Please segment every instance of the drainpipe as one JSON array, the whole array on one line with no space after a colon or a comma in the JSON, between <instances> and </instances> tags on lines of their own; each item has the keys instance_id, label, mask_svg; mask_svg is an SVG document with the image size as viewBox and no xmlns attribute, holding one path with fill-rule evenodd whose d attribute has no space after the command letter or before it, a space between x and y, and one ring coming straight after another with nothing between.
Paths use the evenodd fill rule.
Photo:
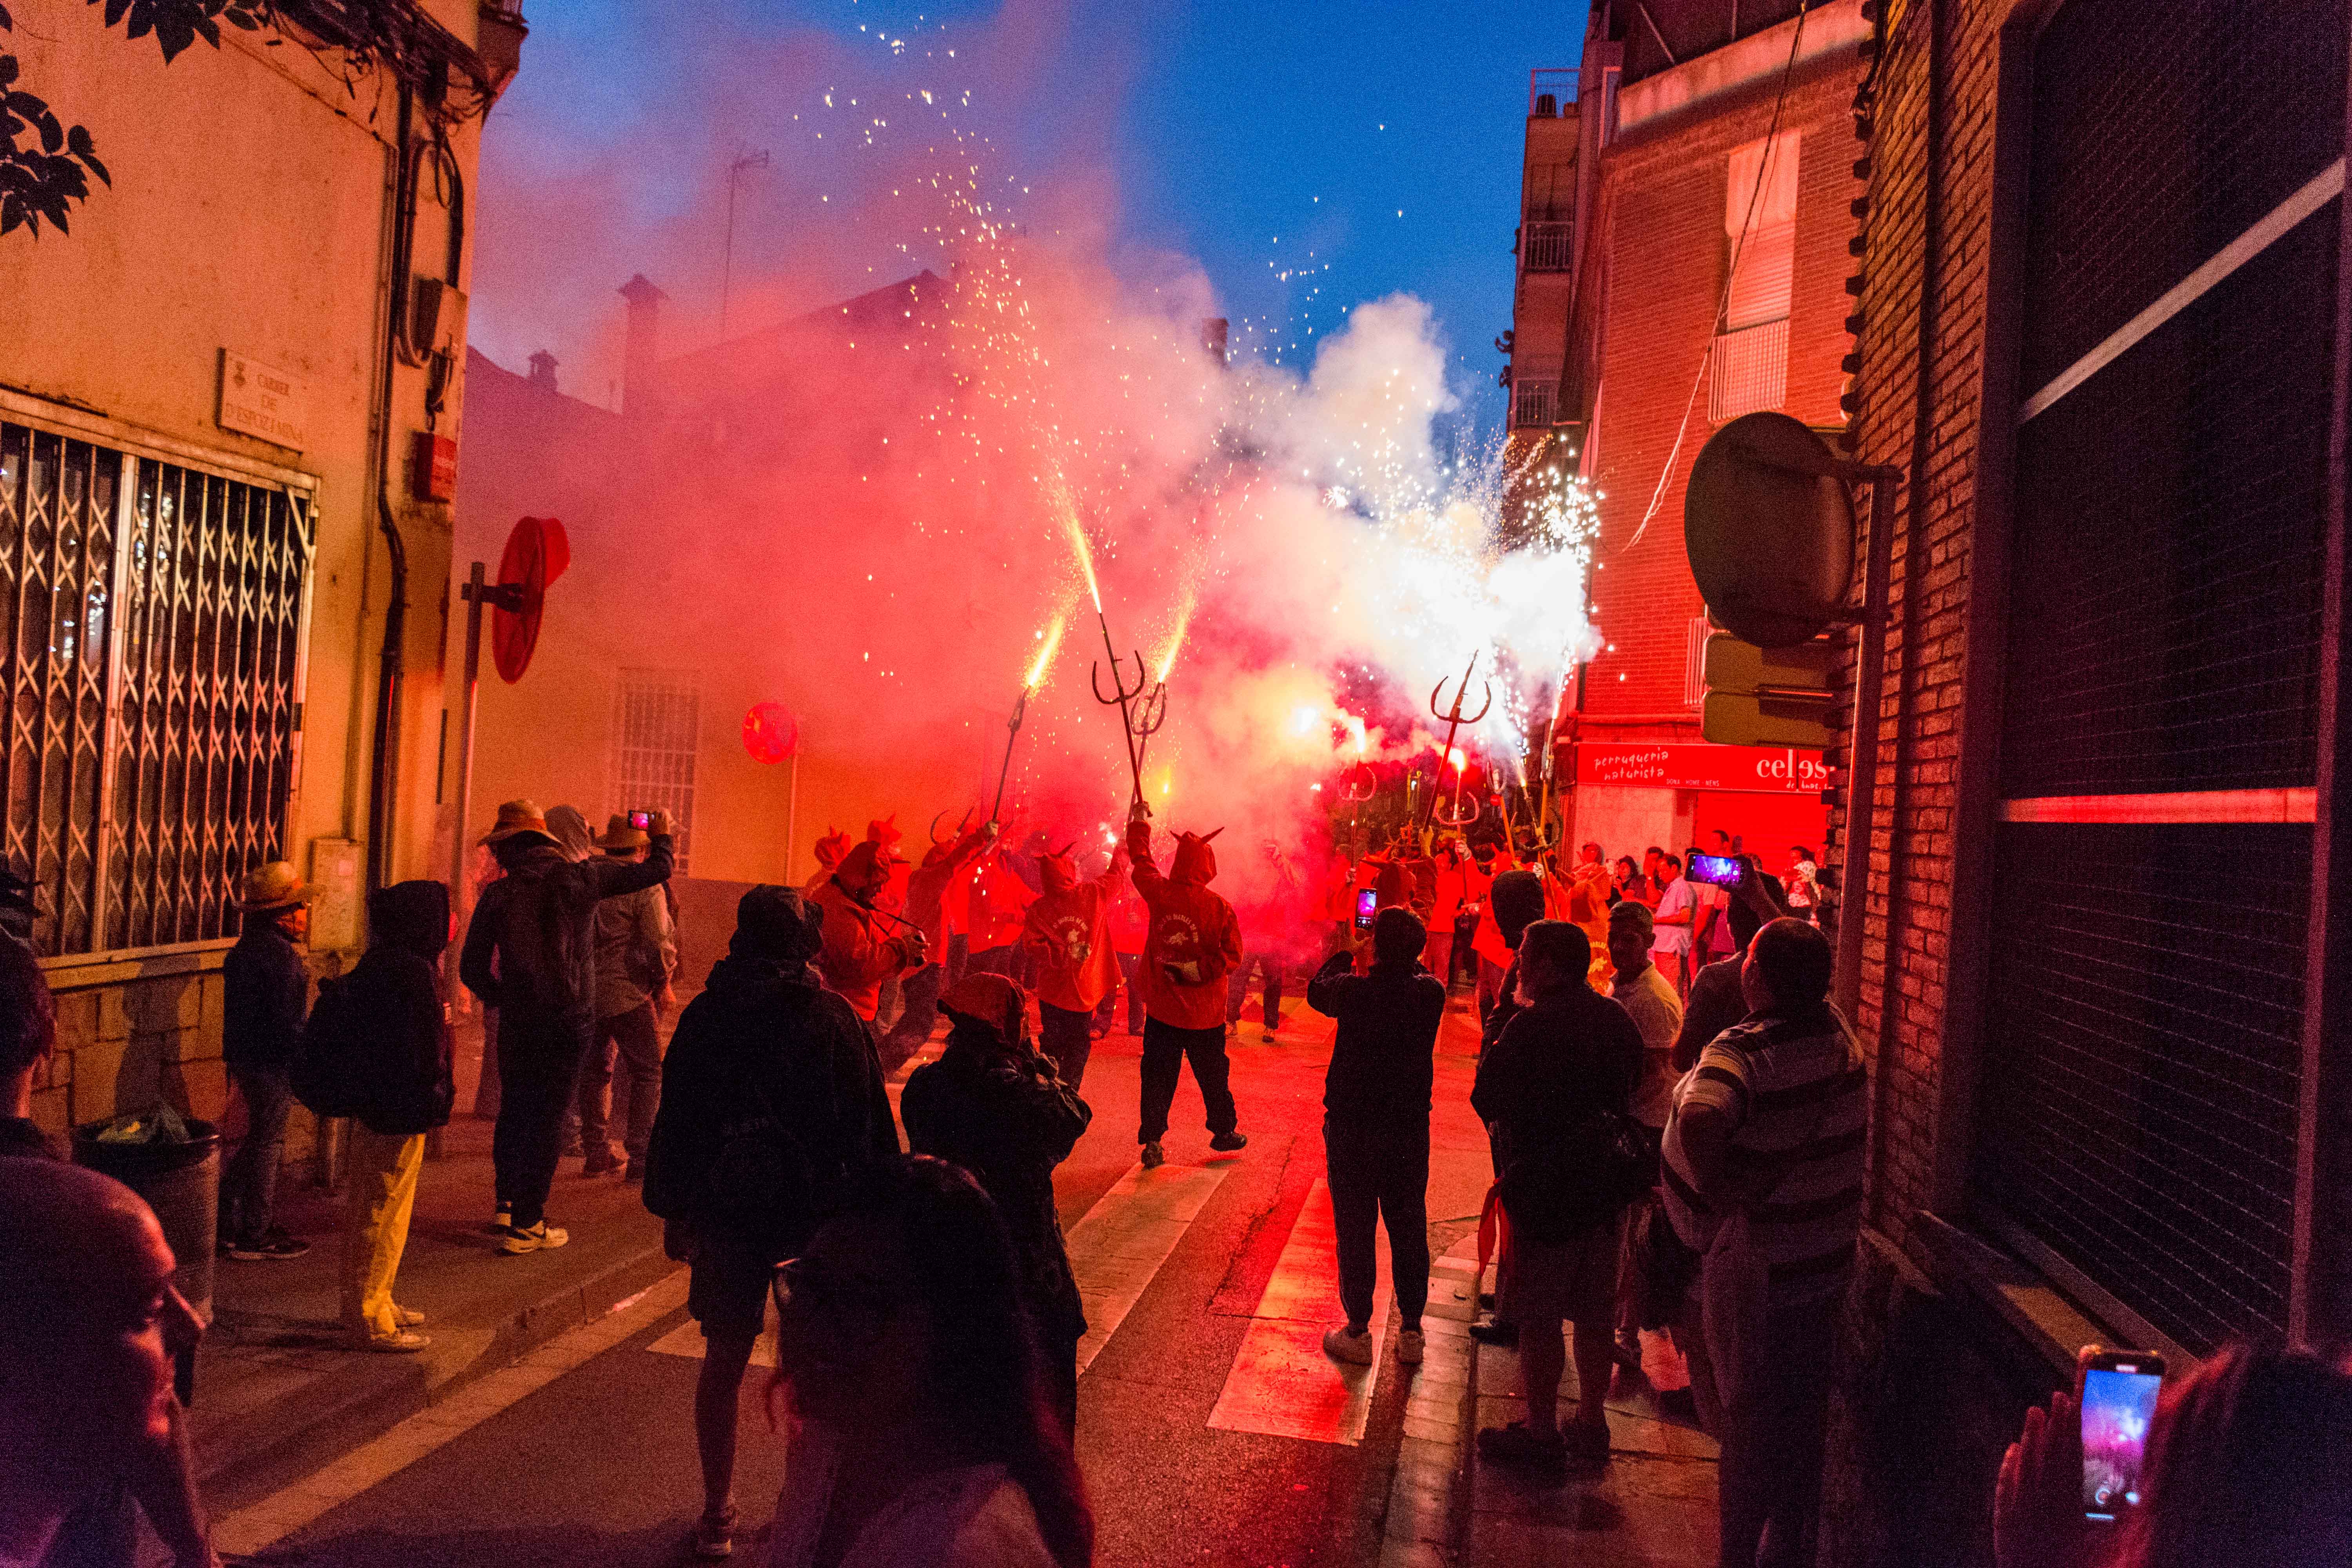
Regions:
<instances>
[{"instance_id":1,"label":"drainpipe","mask_svg":"<svg viewBox=\"0 0 2352 1568\"><path fill-rule=\"evenodd\" d=\"M394 203L393 269L389 286L379 405L377 514L390 559L389 599L380 663L371 758L370 807L367 857L369 887L379 889L390 882L399 741L398 708L404 692L404 651L407 566L405 546L389 500L393 460L394 382L410 265L414 166L411 144L413 98L404 82L399 89Z\"/></svg>"}]
</instances>

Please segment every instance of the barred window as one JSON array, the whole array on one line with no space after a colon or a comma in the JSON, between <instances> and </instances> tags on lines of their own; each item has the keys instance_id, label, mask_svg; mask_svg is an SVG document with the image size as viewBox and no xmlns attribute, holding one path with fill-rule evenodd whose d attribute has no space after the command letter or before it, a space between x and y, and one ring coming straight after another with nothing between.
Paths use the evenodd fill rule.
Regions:
<instances>
[{"instance_id":1,"label":"barred window","mask_svg":"<svg viewBox=\"0 0 2352 1568\"><path fill-rule=\"evenodd\" d=\"M699 684L693 672L645 668L623 668L616 689L610 771L612 812L662 809L674 818L676 874L685 876L689 863L699 721Z\"/></svg>"},{"instance_id":2,"label":"barred window","mask_svg":"<svg viewBox=\"0 0 2352 1568\"><path fill-rule=\"evenodd\" d=\"M44 957L224 939L235 925L228 895L251 866L285 856L286 807L293 783L304 594L310 552L310 498L16 423L0 422L0 667L11 717L5 761L6 815L0 856L40 889L33 946Z\"/></svg>"}]
</instances>

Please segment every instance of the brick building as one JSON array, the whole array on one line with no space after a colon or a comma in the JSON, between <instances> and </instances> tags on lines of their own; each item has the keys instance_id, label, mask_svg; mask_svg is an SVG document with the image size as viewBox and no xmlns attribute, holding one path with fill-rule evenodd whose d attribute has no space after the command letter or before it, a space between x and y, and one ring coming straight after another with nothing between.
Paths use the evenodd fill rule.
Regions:
<instances>
[{"instance_id":1,"label":"brick building","mask_svg":"<svg viewBox=\"0 0 2352 1568\"><path fill-rule=\"evenodd\" d=\"M1576 739L1569 832L1620 854L1653 844L1679 848L1712 828L1736 834L1780 869L1790 844L1820 845L1824 823L1819 756L1707 745L1701 736L1699 654L1708 627L1683 548L1682 497L1692 462L1714 428L1746 412L1776 408L1815 426L1838 426L1849 352L1857 144L1851 112L1868 28L1858 0L1817 4L1688 0L1635 5L1592 5L1570 121L1544 114L1549 73L1539 73L1532 95L1512 367L1514 447L1523 456L1547 442L1601 490L1601 524L1589 594L1603 647L1580 672L1561 731ZM1573 159L1574 195L1559 192L1557 143Z\"/></svg>"},{"instance_id":2,"label":"brick building","mask_svg":"<svg viewBox=\"0 0 2352 1568\"><path fill-rule=\"evenodd\" d=\"M2347 878L2332 830L2347 804L2341 700L2344 575L2346 11L2292 0L1883 0L1856 121L1870 143L1849 449L1908 476L1896 499L1860 1027L1874 1061L1868 1221L1837 1412L1822 1561L1897 1564L1987 1562L1992 1477L2025 1405L2067 1377L2083 1341L2163 1350L2181 1367L2238 1334L2326 1339L2352 1329L2347 1246L2347 925L2327 917Z\"/></svg>"}]
</instances>

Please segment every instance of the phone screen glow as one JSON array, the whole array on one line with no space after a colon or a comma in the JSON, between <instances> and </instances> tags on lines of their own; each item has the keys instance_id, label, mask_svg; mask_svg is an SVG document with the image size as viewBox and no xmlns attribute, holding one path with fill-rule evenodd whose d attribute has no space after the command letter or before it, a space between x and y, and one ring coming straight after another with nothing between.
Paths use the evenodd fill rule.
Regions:
<instances>
[{"instance_id":1,"label":"phone screen glow","mask_svg":"<svg viewBox=\"0 0 2352 1568\"><path fill-rule=\"evenodd\" d=\"M2086 1372L2081 1410L2081 1433L2083 1455L2083 1506L2086 1518L2109 1521L2125 1510L2137 1506L2141 1498L2141 1470L2148 1428L2158 1403L2162 1376L2126 1365Z\"/></svg>"}]
</instances>

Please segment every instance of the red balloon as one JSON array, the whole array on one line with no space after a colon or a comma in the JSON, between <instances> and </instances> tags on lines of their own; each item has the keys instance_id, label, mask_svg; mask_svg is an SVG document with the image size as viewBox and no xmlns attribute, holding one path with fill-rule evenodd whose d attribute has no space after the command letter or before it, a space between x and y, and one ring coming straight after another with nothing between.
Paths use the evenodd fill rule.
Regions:
<instances>
[{"instance_id":1,"label":"red balloon","mask_svg":"<svg viewBox=\"0 0 2352 1568\"><path fill-rule=\"evenodd\" d=\"M757 762L772 765L793 756L797 747L797 722L791 711L779 702L762 700L747 710L742 726L742 740L747 752Z\"/></svg>"}]
</instances>

